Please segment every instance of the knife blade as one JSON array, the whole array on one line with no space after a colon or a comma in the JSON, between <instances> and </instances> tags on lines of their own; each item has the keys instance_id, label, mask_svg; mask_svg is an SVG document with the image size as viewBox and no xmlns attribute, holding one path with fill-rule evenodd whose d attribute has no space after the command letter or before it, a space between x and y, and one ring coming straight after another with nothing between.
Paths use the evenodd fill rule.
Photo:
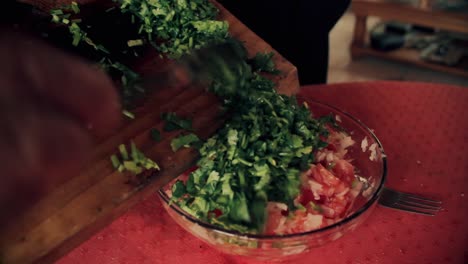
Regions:
<instances>
[{"instance_id":1,"label":"knife blade","mask_svg":"<svg viewBox=\"0 0 468 264\"><path fill-rule=\"evenodd\" d=\"M175 85L203 84L198 86L204 87L211 81L220 77L233 76L233 81L237 81L236 75L242 74L239 68L247 66L246 61L247 57L247 53L244 47L238 40L232 39L227 39L226 41L218 43L210 44L199 49L196 49L176 60L174 64L163 71L157 73L153 73L142 77L141 84L145 87L151 86L154 87L165 87ZM227 93L233 93L236 85L226 85L225 89Z\"/></svg>"}]
</instances>

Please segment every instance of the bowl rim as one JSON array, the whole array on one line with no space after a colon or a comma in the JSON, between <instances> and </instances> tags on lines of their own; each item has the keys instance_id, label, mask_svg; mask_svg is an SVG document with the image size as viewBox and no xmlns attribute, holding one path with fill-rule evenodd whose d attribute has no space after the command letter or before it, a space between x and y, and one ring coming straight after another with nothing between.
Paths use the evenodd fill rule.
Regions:
<instances>
[{"instance_id":1,"label":"bowl rim","mask_svg":"<svg viewBox=\"0 0 468 264\"><path fill-rule=\"evenodd\" d=\"M387 159L382 144L375 134L369 127L349 113L327 103L322 102L302 96L295 96L295 98L299 103L299 99L303 99L303 101L308 103L310 102L327 107L338 113L343 115L355 122L370 134L377 144L381 153L382 165L382 177L377 189L366 203L350 215L332 224L322 228L299 233L276 235L254 234L244 233L223 228L203 221L196 218L183 210L172 202L162 188L159 189L158 193L161 199L173 210L177 213L191 222L216 232L223 233L230 236L238 236L250 239L267 240L276 239L297 238L332 230L348 223L357 218L369 209L379 198L387 178Z\"/></svg>"}]
</instances>

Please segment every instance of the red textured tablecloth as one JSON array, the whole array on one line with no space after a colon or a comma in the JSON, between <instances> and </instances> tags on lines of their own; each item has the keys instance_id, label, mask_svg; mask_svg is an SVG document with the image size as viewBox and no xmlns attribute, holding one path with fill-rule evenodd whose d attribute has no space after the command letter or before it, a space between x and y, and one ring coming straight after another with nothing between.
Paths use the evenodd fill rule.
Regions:
<instances>
[{"instance_id":1,"label":"red textured tablecloth","mask_svg":"<svg viewBox=\"0 0 468 264\"><path fill-rule=\"evenodd\" d=\"M387 186L404 191L414 192L442 199L444 210L434 217L422 216L384 208L379 206L363 225L339 240L310 252L294 263L340 263L428 263L438 264L447 263L468 263L468 88L431 84L400 82L370 82L304 87L299 94L331 104L355 116L373 129L381 141L388 156L388 179ZM141 203L59 261L60 264L83 263L113 264L118 263L169 263L173 264L192 263L257 263L219 253L180 228L163 209L155 193L153 198Z\"/></svg>"}]
</instances>

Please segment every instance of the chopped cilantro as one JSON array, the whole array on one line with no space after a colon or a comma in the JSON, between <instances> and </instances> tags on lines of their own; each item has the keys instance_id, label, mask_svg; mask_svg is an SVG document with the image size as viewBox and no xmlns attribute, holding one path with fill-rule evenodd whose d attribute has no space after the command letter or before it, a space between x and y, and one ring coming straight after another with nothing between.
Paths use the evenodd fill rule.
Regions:
<instances>
[{"instance_id":1,"label":"chopped cilantro","mask_svg":"<svg viewBox=\"0 0 468 264\"><path fill-rule=\"evenodd\" d=\"M120 165L121 164L116 155L111 155L110 159L111 159L112 164L115 169L118 169Z\"/></svg>"},{"instance_id":2,"label":"chopped cilantro","mask_svg":"<svg viewBox=\"0 0 468 264\"><path fill-rule=\"evenodd\" d=\"M139 97L140 95L144 95L145 91L140 85L141 78L139 74L132 70L128 67L118 62L114 62L109 59L103 58L99 63L100 67L108 73L116 76L120 76L120 92L122 99L122 103L124 107L128 108L132 107L132 103L134 99Z\"/></svg>"},{"instance_id":3,"label":"chopped cilantro","mask_svg":"<svg viewBox=\"0 0 468 264\"><path fill-rule=\"evenodd\" d=\"M133 71L128 67L117 61L112 61L108 58L109 54L109 50L107 48L91 39L83 28L85 27L81 25L82 19L80 18L75 18L71 19L72 15L76 15L80 13L80 8L76 2L73 2L69 5L67 5L60 9L54 9L50 11L53 23L61 24L67 26L72 38L72 45L76 47L82 45L86 45L90 46L102 54L102 58L98 63L110 76L120 76L121 95L123 107L130 107L132 102L138 95L143 93L144 91L139 85L140 77L137 73ZM142 45L144 41L141 39L137 39L135 40L130 40L128 44L130 47Z\"/></svg>"},{"instance_id":4,"label":"chopped cilantro","mask_svg":"<svg viewBox=\"0 0 468 264\"><path fill-rule=\"evenodd\" d=\"M316 204L311 201L309 203L309 207L314 210L318 212L323 213L323 210L321 206L320 208L320 206Z\"/></svg>"},{"instance_id":5,"label":"chopped cilantro","mask_svg":"<svg viewBox=\"0 0 468 264\"><path fill-rule=\"evenodd\" d=\"M265 207L268 201L285 203L291 209L297 209L293 201L299 193L300 187L299 177L301 170L306 170L313 161L315 151L324 146L320 136L326 135L325 122L312 118L308 107L297 104L296 98L278 94L274 89L274 83L247 68L247 73L233 95L229 93L226 106L232 108L232 116L216 135L207 140L199 150L201 157L198 162L198 169L190 174L189 179L185 184L187 196L183 195L176 201L182 203L199 217L214 224L243 232L260 233L263 229L266 217ZM217 208L223 212L223 216L218 218L207 218L207 213ZM219 90L222 95L224 90Z\"/></svg>"},{"instance_id":6,"label":"chopped cilantro","mask_svg":"<svg viewBox=\"0 0 468 264\"><path fill-rule=\"evenodd\" d=\"M124 110L123 109L122 114L130 119L135 119L135 115L131 112L128 111L128 110Z\"/></svg>"},{"instance_id":7,"label":"chopped cilantro","mask_svg":"<svg viewBox=\"0 0 468 264\"><path fill-rule=\"evenodd\" d=\"M228 35L228 22L215 20L219 10L209 0L193 0L189 1L185 0L160 0L156 1L146 0L115 0L120 3L120 8L122 12L131 14L134 19L140 23L140 33L145 33L149 41L162 53L167 54L172 58L178 58L194 49L197 49L209 43L218 42L224 40ZM161 41L156 43L156 39Z\"/></svg>"},{"instance_id":8,"label":"chopped cilantro","mask_svg":"<svg viewBox=\"0 0 468 264\"><path fill-rule=\"evenodd\" d=\"M186 193L185 186L179 179L172 187L172 195L174 198L178 198L182 196L182 195Z\"/></svg>"},{"instance_id":9,"label":"chopped cilantro","mask_svg":"<svg viewBox=\"0 0 468 264\"><path fill-rule=\"evenodd\" d=\"M126 147L123 143L118 147L121 158L120 161L116 154L109 156L113 167L120 172L127 171L131 172L131 173L136 175L141 173L145 170L149 170L152 169L157 170L161 170L157 163L146 157L136 146L133 141L131 142L130 151L130 155L128 152Z\"/></svg>"},{"instance_id":10,"label":"chopped cilantro","mask_svg":"<svg viewBox=\"0 0 468 264\"><path fill-rule=\"evenodd\" d=\"M166 131L170 131L182 129L188 130L192 130L192 124L191 120L187 119L183 119L177 116L176 113L170 112L166 113L161 114L161 118L166 121L164 129Z\"/></svg>"},{"instance_id":11,"label":"chopped cilantro","mask_svg":"<svg viewBox=\"0 0 468 264\"><path fill-rule=\"evenodd\" d=\"M161 139L161 135L159 131L160 130L158 130L154 128L153 127L150 131L150 136L153 141L159 142Z\"/></svg>"},{"instance_id":12,"label":"chopped cilantro","mask_svg":"<svg viewBox=\"0 0 468 264\"><path fill-rule=\"evenodd\" d=\"M142 39L138 39L136 40L128 40L127 45L129 46L127 47L141 46L145 43L144 42Z\"/></svg>"},{"instance_id":13,"label":"chopped cilantro","mask_svg":"<svg viewBox=\"0 0 468 264\"><path fill-rule=\"evenodd\" d=\"M199 142L200 140L195 134L191 133L190 134L181 136L173 139L171 142L171 147L174 152L181 148L182 147L189 147L193 144Z\"/></svg>"},{"instance_id":14,"label":"chopped cilantro","mask_svg":"<svg viewBox=\"0 0 468 264\"><path fill-rule=\"evenodd\" d=\"M249 61L254 71L265 72L275 74L279 74L280 72L276 67L276 66L272 59L274 55L274 53L273 52L265 53L261 53L259 52L251 59Z\"/></svg>"},{"instance_id":15,"label":"chopped cilantro","mask_svg":"<svg viewBox=\"0 0 468 264\"><path fill-rule=\"evenodd\" d=\"M78 14L80 11L80 9L78 5L74 0L72 3L71 1L70 7L75 14Z\"/></svg>"}]
</instances>

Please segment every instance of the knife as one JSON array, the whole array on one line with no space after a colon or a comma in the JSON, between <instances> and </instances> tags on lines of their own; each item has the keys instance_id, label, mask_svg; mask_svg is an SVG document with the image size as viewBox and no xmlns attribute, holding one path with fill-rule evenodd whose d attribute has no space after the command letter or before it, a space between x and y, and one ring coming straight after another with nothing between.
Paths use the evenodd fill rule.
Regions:
<instances>
[{"instance_id":1,"label":"knife","mask_svg":"<svg viewBox=\"0 0 468 264\"><path fill-rule=\"evenodd\" d=\"M247 53L243 45L237 40L229 38L226 41L210 44L198 49L193 50L189 53L176 60L174 64L164 71L143 76L141 82L144 87L153 86L165 87L177 84L203 84L199 86L204 87L212 81L222 77L225 82L223 90L225 94L234 94L236 87L235 83L243 72L242 69L250 66L246 63L247 57ZM230 83L230 78L233 83Z\"/></svg>"}]
</instances>

